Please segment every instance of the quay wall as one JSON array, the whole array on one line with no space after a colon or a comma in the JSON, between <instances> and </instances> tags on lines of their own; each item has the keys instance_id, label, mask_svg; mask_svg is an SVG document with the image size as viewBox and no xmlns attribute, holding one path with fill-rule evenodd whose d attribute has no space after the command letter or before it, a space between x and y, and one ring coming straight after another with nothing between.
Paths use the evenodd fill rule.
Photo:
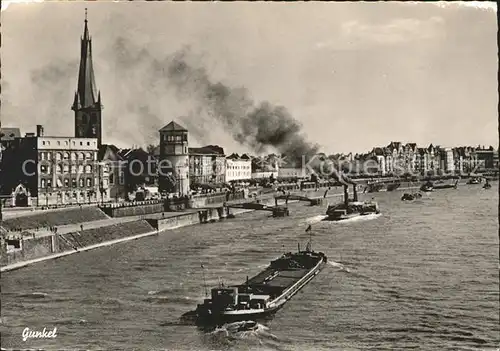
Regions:
<instances>
[{"instance_id":1,"label":"quay wall","mask_svg":"<svg viewBox=\"0 0 500 351\"><path fill-rule=\"evenodd\" d=\"M249 209L229 208L222 206L218 207L201 209L188 213L184 213L166 218L157 219L152 218L94 228L62 234L53 234L40 237L20 237L21 242L21 249L7 252L5 241L2 240L0 252L0 261L1 271L7 271L47 259L55 258L90 249L149 235L153 235L163 231L196 224L206 223L223 219L230 215L253 211ZM274 199L268 199L259 202L268 205L274 205ZM297 201L288 201L292 203Z\"/></svg>"},{"instance_id":2,"label":"quay wall","mask_svg":"<svg viewBox=\"0 0 500 351\"><path fill-rule=\"evenodd\" d=\"M78 232L74 232L63 234L53 234L40 237L20 237L21 243L21 248L17 250L7 251L6 246L4 241L2 241L2 249L0 252L0 265L3 271L6 266L34 260L53 255L67 252L72 253L93 245L101 244L107 242L150 232L154 230L145 219L136 221L111 225L98 228L94 228Z\"/></svg>"},{"instance_id":3,"label":"quay wall","mask_svg":"<svg viewBox=\"0 0 500 351\"><path fill-rule=\"evenodd\" d=\"M95 228L87 229L82 231L62 234L54 234L37 237L35 233L34 237L26 236L20 236L22 243L21 248L7 252L5 239L2 239L0 250L0 271L7 271L45 260L64 256L75 253L134 239L145 236L158 234L164 231L186 226L220 220L236 214L255 211L251 209L225 207L221 205L210 208L203 208L195 209L189 212L158 219L154 218L147 218L143 220L131 221ZM276 202L274 198L262 199L258 202L265 205L274 206ZM333 191L326 196L329 198L343 195ZM321 204L323 205L329 200L321 198ZM277 204L284 204L285 200L279 200ZM153 208L161 204L147 205ZM403 184L398 190L406 189ZM291 200L287 203L294 203L298 200ZM148 213L135 213L147 215Z\"/></svg>"},{"instance_id":4,"label":"quay wall","mask_svg":"<svg viewBox=\"0 0 500 351\"><path fill-rule=\"evenodd\" d=\"M163 203L158 203L154 204L138 205L133 206L113 207L108 207L102 208L103 212L109 216L114 218L123 217L145 215L164 212L165 210Z\"/></svg>"}]
</instances>

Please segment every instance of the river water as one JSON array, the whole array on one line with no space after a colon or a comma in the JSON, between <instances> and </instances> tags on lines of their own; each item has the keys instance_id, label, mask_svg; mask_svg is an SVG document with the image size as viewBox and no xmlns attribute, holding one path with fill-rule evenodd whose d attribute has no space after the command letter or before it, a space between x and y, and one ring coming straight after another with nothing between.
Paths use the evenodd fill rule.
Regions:
<instances>
[{"instance_id":1,"label":"river water","mask_svg":"<svg viewBox=\"0 0 500 351\"><path fill-rule=\"evenodd\" d=\"M477 185L437 191L412 203L400 202L401 191L370 194L379 202L383 214L379 217L341 223L319 221L325 209L304 204L292 204L290 218L269 218L267 212L246 213L222 222L182 228L164 234L41 263L2 275L1 316L2 348L137 350L397 350L409 349L430 350L492 350L498 348L500 340L499 313L498 183L488 191ZM180 315L194 308L203 298L203 266L208 285L217 285L220 277L226 284L239 283L258 272L283 252L295 250L299 241L304 247L310 236L304 230L312 222L313 249L327 253L330 264L265 325L260 325L257 331L232 333L223 328L208 334L178 322ZM57 328L57 338L21 340L25 327L36 330Z\"/></svg>"}]
</instances>

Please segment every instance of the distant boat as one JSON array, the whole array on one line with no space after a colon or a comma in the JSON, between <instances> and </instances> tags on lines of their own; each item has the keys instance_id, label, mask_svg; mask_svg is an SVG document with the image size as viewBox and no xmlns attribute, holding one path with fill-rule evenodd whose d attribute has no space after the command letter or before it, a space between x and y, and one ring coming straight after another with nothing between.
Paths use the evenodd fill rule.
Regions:
<instances>
[{"instance_id":1,"label":"distant boat","mask_svg":"<svg viewBox=\"0 0 500 351\"><path fill-rule=\"evenodd\" d=\"M455 188L455 190L458 186L458 182L459 180L457 179L454 184L441 182L440 184L434 184L433 187L434 190L444 189Z\"/></svg>"},{"instance_id":2,"label":"distant boat","mask_svg":"<svg viewBox=\"0 0 500 351\"><path fill-rule=\"evenodd\" d=\"M420 190L424 192L429 192L433 191L434 187L433 183L430 181L428 181L420 187Z\"/></svg>"},{"instance_id":3,"label":"distant boat","mask_svg":"<svg viewBox=\"0 0 500 351\"><path fill-rule=\"evenodd\" d=\"M468 180L467 184L474 185L481 183L481 178L479 177L473 177Z\"/></svg>"},{"instance_id":4,"label":"distant boat","mask_svg":"<svg viewBox=\"0 0 500 351\"><path fill-rule=\"evenodd\" d=\"M412 201L418 198L421 198L422 196L422 194L418 193L411 194L407 193L404 193L401 199L403 201Z\"/></svg>"},{"instance_id":5,"label":"distant boat","mask_svg":"<svg viewBox=\"0 0 500 351\"><path fill-rule=\"evenodd\" d=\"M401 183L399 182L395 182L397 183L391 183L387 185L387 191L393 191L397 189L401 186Z\"/></svg>"},{"instance_id":6,"label":"distant boat","mask_svg":"<svg viewBox=\"0 0 500 351\"><path fill-rule=\"evenodd\" d=\"M377 183L368 183L366 189L364 191L369 193L378 192L383 189L384 185L384 184L380 182L375 182Z\"/></svg>"}]
</instances>

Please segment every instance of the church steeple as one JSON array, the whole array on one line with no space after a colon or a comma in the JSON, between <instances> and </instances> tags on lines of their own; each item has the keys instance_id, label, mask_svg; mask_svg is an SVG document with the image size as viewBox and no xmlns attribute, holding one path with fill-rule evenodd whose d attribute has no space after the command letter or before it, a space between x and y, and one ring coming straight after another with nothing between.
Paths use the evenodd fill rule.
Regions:
<instances>
[{"instance_id":1,"label":"church steeple","mask_svg":"<svg viewBox=\"0 0 500 351\"><path fill-rule=\"evenodd\" d=\"M77 90L75 93L72 109L75 113L75 137L91 137L98 138L99 145L101 142L101 109L100 92L97 91L94 74L92 55L92 39L89 33L87 15L87 9L85 9L84 31L81 40L80 62L77 86Z\"/></svg>"}]
</instances>

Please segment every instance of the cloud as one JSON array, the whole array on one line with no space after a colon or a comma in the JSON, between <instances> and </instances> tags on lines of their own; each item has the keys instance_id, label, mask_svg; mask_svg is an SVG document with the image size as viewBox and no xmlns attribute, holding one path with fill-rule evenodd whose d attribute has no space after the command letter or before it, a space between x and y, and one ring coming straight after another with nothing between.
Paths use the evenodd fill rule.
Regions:
<instances>
[{"instance_id":1,"label":"cloud","mask_svg":"<svg viewBox=\"0 0 500 351\"><path fill-rule=\"evenodd\" d=\"M441 17L432 17L426 20L403 18L394 19L388 23L384 24L363 24L357 21L351 21L343 23L341 27L342 34L349 40L357 42L369 43L370 42L380 44L395 44L403 42L433 38L439 35L441 31L441 27L444 21Z\"/></svg>"},{"instance_id":2,"label":"cloud","mask_svg":"<svg viewBox=\"0 0 500 351\"><path fill-rule=\"evenodd\" d=\"M444 1L440 1L432 3L442 8L455 7L470 7L478 9L485 10L497 11L497 3L492 1L458 1L454 2Z\"/></svg>"},{"instance_id":3,"label":"cloud","mask_svg":"<svg viewBox=\"0 0 500 351\"><path fill-rule=\"evenodd\" d=\"M5 0L1 2L1 11L3 11L7 10L7 9L10 4L17 3L22 3L26 4L43 2L45 0Z\"/></svg>"}]
</instances>

